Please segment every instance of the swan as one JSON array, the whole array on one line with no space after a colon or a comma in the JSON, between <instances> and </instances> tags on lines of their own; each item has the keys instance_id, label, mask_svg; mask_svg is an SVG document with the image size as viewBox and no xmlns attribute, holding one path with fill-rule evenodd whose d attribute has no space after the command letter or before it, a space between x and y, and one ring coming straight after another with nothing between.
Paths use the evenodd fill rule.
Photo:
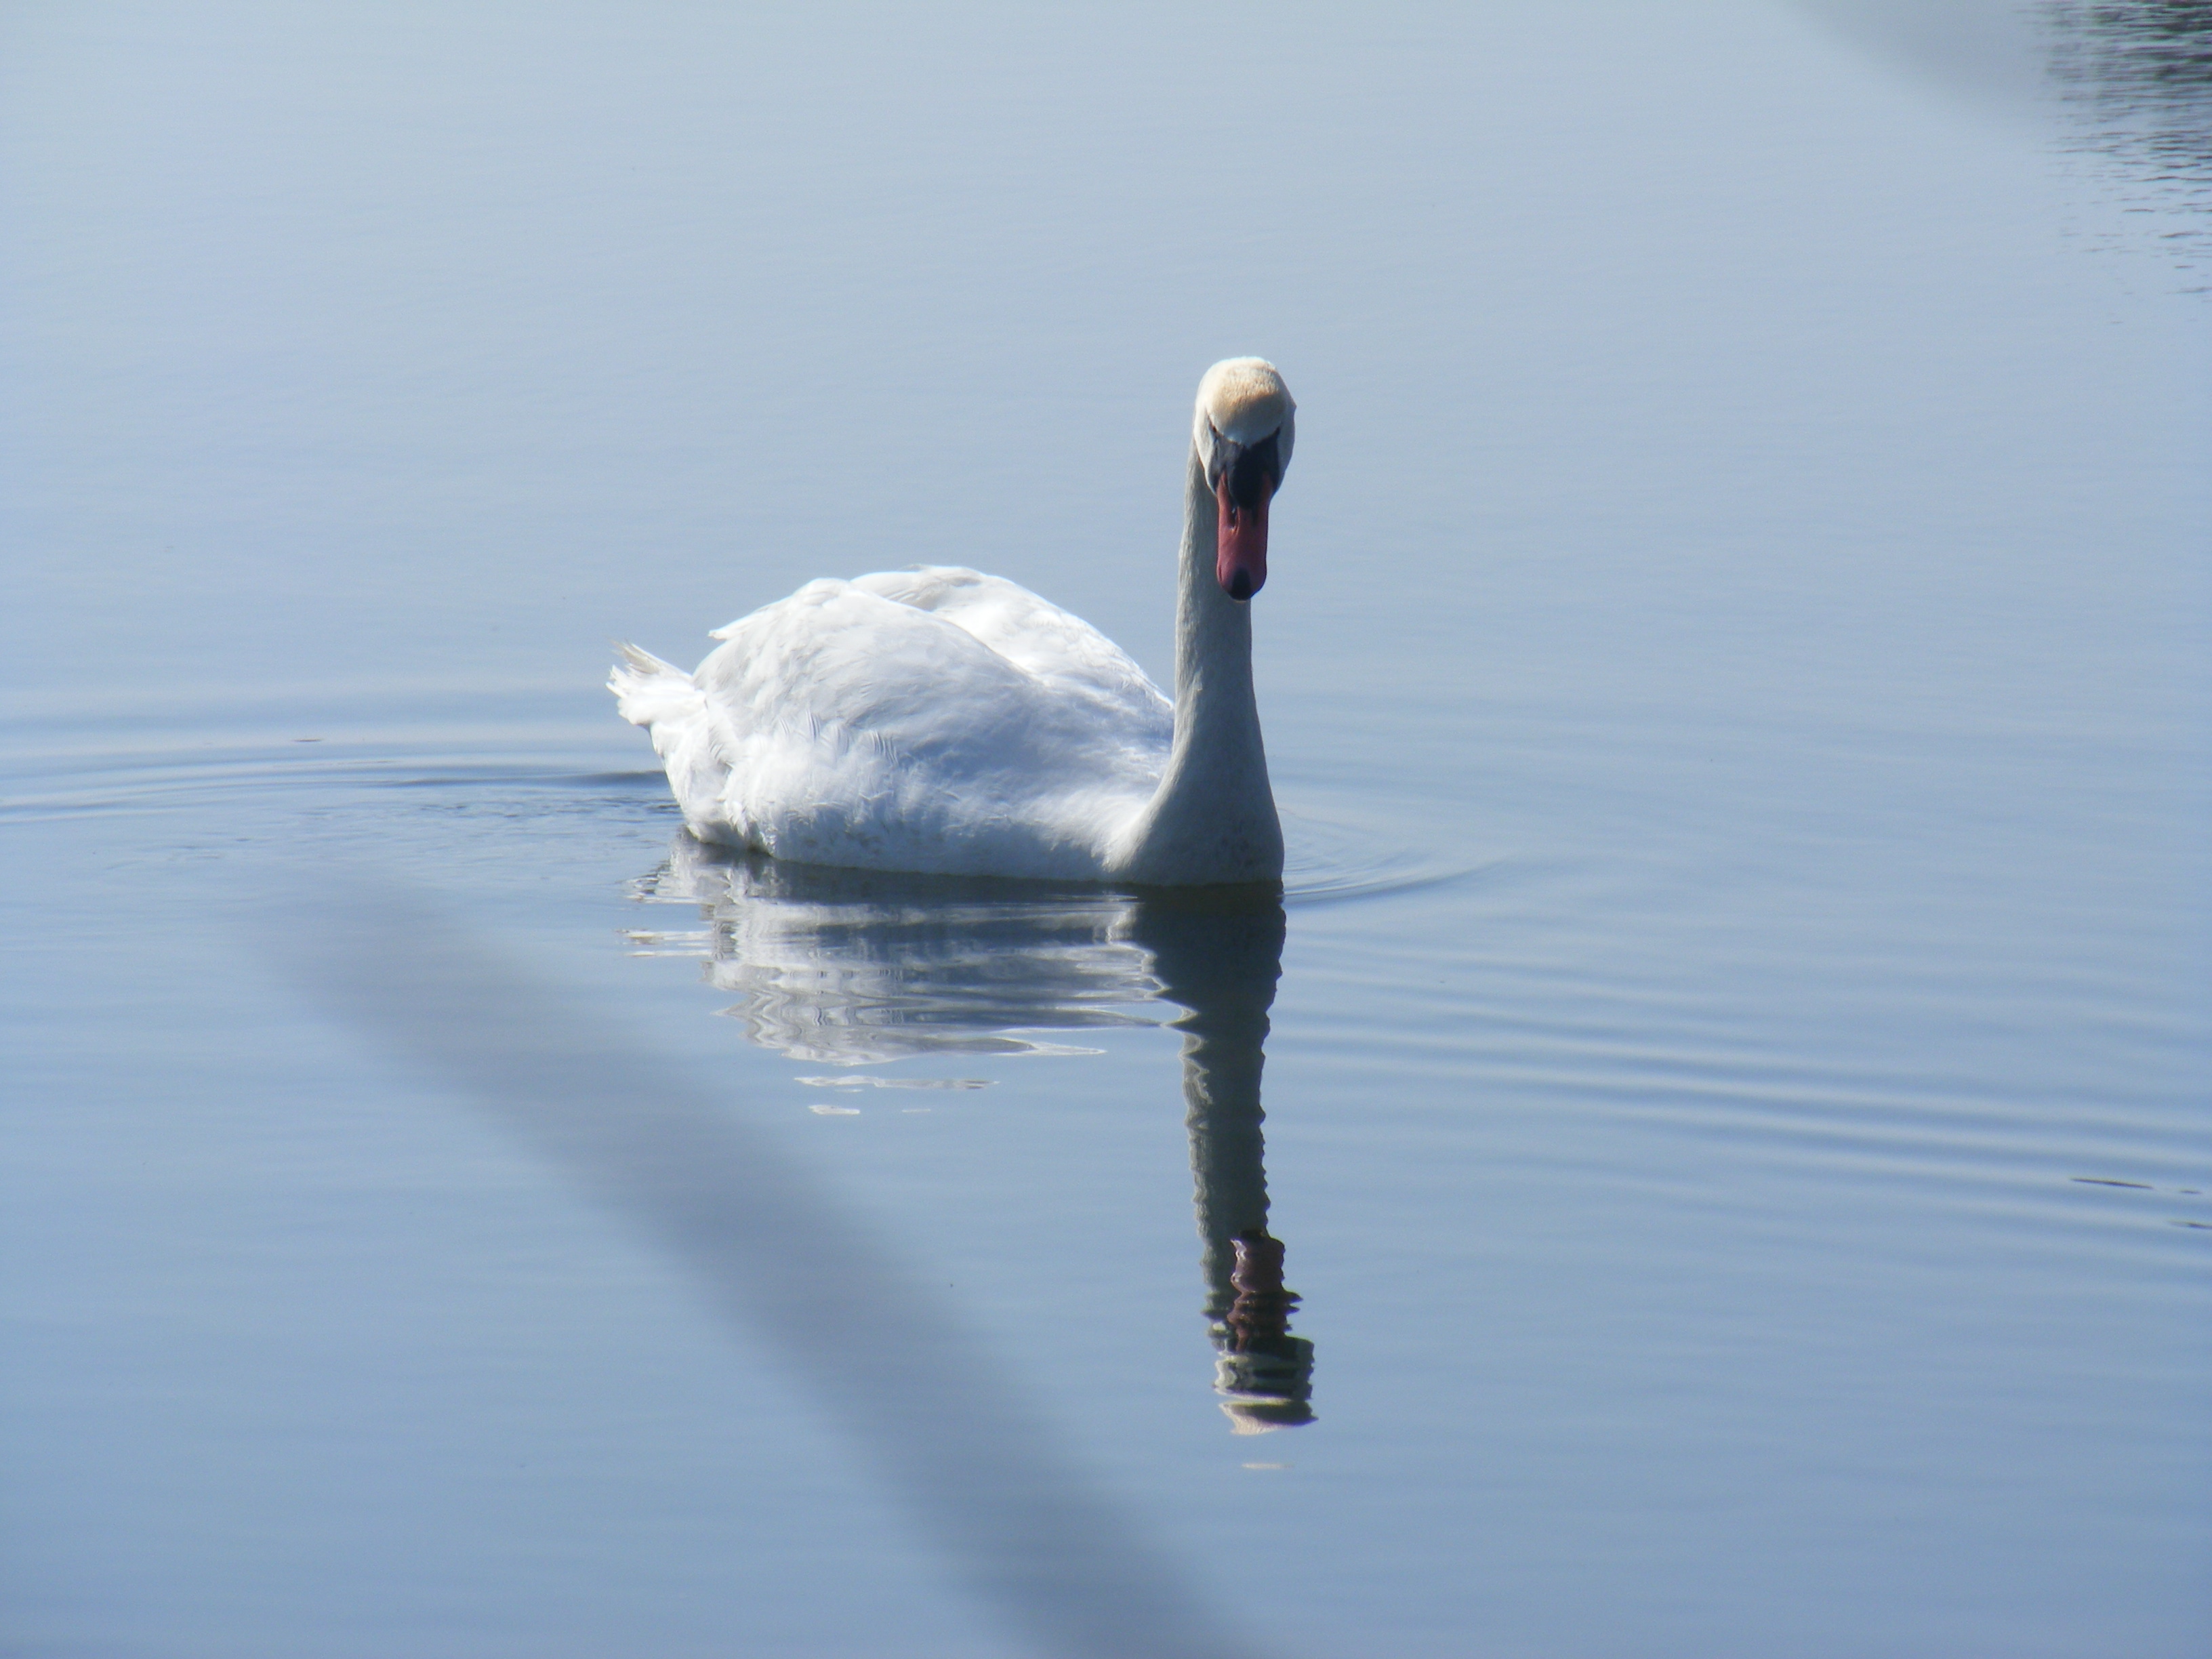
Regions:
<instances>
[{"instance_id":1,"label":"swan","mask_svg":"<svg viewBox=\"0 0 2212 1659\"><path fill-rule=\"evenodd\" d=\"M712 634L722 641L691 674L626 643L608 684L623 718L647 729L689 829L700 839L804 863L908 872L1182 886L1279 880L1285 856L1252 684L1250 602L1266 581L1269 506L1292 454L1295 404L1273 365L1249 356L1215 363L1200 383L1187 469L1172 705L1130 657L1091 625L1011 581L958 567L916 567L845 580L822 578Z\"/></svg>"}]
</instances>

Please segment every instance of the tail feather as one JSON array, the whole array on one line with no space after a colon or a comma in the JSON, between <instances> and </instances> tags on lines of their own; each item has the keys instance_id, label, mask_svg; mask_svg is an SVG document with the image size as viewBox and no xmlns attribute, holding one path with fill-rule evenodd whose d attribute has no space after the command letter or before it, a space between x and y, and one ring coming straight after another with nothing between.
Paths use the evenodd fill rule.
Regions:
<instances>
[{"instance_id":1,"label":"tail feather","mask_svg":"<svg viewBox=\"0 0 2212 1659\"><path fill-rule=\"evenodd\" d=\"M705 710L705 696L689 673L629 643L616 642L623 660L614 666L607 685L617 697L619 714L632 724L652 728L665 722L681 726Z\"/></svg>"},{"instance_id":2,"label":"tail feather","mask_svg":"<svg viewBox=\"0 0 2212 1659\"><path fill-rule=\"evenodd\" d=\"M732 770L715 741L715 721L706 695L691 675L629 644L617 642L622 659L614 666L608 683L624 719L648 729L654 750L663 759L672 791L693 833L711 839L726 839L729 810L723 799Z\"/></svg>"}]
</instances>

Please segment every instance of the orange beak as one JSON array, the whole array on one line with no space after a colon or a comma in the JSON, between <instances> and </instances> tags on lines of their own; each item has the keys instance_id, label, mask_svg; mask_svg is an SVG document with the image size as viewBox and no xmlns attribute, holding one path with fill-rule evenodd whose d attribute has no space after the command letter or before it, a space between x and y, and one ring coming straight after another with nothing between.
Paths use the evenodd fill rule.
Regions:
<instances>
[{"instance_id":1,"label":"orange beak","mask_svg":"<svg viewBox=\"0 0 2212 1659\"><path fill-rule=\"evenodd\" d=\"M1223 590L1233 599L1247 602L1266 582L1269 505L1276 479L1263 476L1256 498L1249 504L1239 502L1226 471L1216 492L1218 504L1217 577Z\"/></svg>"}]
</instances>

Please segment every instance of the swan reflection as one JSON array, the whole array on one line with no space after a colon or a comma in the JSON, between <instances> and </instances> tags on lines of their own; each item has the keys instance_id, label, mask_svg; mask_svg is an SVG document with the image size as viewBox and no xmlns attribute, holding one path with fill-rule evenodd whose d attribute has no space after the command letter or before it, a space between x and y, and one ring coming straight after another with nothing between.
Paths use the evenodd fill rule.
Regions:
<instances>
[{"instance_id":1,"label":"swan reflection","mask_svg":"<svg viewBox=\"0 0 2212 1659\"><path fill-rule=\"evenodd\" d=\"M1092 887L1069 888L804 866L708 847L680 834L663 866L633 885L642 902L697 907L702 927L633 930L641 950L702 957L709 981L738 998L729 1010L754 1042L797 1060L850 1067L931 1054L1095 1053L1067 1037L1106 1027L1170 1024L1182 1032L1182 1069L1209 1329L1218 1355L1215 1385L1237 1433L1255 1433L1310 1421L1311 1343L1288 1330L1298 1298L1283 1285L1284 1246L1268 1232L1261 1092L1264 1038L1280 969L1285 915L1273 888L1161 890L1141 897Z\"/></svg>"},{"instance_id":2,"label":"swan reflection","mask_svg":"<svg viewBox=\"0 0 2212 1659\"><path fill-rule=\"evenodd\" d=\"M1145 948L1162 997L1182 1006L1183 1088L1191 1145L1197 1220L1208 1293L1205 1309L1218 1358L1215 1387L1237 1433L1256 1433L1310 1421L1311 1343L1289 1333L1288 1321L1299 1299L1284 1285L1284 1246L1268 1232L1261 1088L1268 1017L1279 975L1285 923L1280 900L1273 892L1186 890L1168 892L1133 905L1128 936Z\"/></svg>"}]
</instances>

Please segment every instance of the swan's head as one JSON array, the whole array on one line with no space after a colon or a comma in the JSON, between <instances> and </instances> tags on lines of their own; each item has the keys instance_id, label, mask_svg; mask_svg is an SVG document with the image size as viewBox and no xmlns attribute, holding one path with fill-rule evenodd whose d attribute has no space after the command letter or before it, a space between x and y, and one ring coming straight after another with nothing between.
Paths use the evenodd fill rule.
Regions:
<instances>
[{"instance_id":1,"label":"swan's head","mask_svg":"<svg viewBox=\"0 0 2212 1659\"><path fill-rule=\"evenodd\" d=\"M1256 357L1227 359L1209 368L1198 390L1194 439L1218 508L1217 577L1224 591L1237 601L1249 600L1266 582L1269 503L1286 470L1293 447L1295 406L1283 379L1273 365Z\"/></svg>"}]
</instances>

